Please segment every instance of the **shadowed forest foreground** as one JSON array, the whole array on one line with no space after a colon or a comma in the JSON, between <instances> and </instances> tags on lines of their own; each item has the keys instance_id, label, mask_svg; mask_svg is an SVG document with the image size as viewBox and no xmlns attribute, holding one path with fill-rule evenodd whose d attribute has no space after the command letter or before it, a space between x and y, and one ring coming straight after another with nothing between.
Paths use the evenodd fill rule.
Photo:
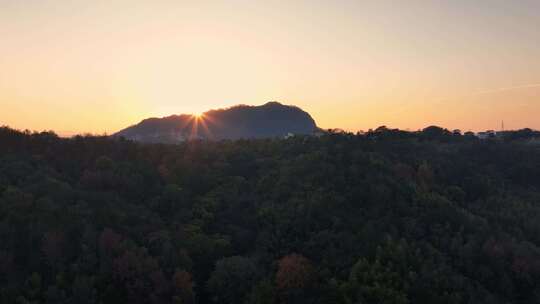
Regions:
<instances>
[{"instance_id":1,"label":"shadowed forest foreground","mask_svg":"<svg viewBox=\"0 0 540 304\"><path fill-rule=\"evenodd\" d=\"M0 303L256 303L400 304L411 303L540 303L540 147L534 131L507 132L499 137L484 140L432 127L413 133L381 128L365 134L329 133L320 137L298 136L284 140L270 139L213 142L191 141L177 145L145 144L104 137L76 137L64 140L51 133L20 132L7 128L0 128Z\"/></svg>"}]
</instances>

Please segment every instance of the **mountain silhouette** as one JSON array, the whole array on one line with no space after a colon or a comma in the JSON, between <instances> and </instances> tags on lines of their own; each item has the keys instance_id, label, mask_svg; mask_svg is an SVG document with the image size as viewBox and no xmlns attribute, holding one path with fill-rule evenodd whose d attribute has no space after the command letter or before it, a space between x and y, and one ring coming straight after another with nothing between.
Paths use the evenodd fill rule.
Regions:
<instances>
[{"instance_id":1,"label":"mountain silhouette","mask_svg":"<svg viewBox=\"0 0 540 304\"><path fill-rule=\"evenodd\" d=\"M160 118L152 118L146 119L135 125L129 127L118 132L114 136L147 143L175 143L193 139L215 140L232 139L272 138L288 136L290 134L311 134L318 130L315 122L309 114L296 106L284 105L278 102L269 102L260 106L237 105L226 109L210 110L199 116L186 114L176 115Z\"/></svg>"}]
</instances>

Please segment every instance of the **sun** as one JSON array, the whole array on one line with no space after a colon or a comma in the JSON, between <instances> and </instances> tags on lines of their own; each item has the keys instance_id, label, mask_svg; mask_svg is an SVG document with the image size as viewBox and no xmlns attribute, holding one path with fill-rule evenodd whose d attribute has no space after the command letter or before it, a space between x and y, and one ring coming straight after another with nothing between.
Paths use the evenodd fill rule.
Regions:
<instances>
[{"instance_id":1,"label":"sun","mask_svg":"<svg viewBox=\"0 0 540 304\"><path fill-rule=\"evenodd\" d=\"M202 119L204 117L204 113L193 113L192 116L196 119Z\"/></svg>"}]
</instances>

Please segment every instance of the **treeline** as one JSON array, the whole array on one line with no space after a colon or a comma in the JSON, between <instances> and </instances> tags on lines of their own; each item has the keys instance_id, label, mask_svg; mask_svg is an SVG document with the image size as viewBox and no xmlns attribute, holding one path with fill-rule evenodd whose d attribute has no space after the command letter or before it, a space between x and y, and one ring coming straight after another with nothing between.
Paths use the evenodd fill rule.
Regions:
<instances>
[{"instance_id":1,"label":"treeline","mask_svg":"<svg viewBox=\"0 0 540 304\"><path fill-rule=\"evenodd\" d=\"M0 303L203 303L266 304L289 303L363 304L474 303L540 303L540 148L535 130L522 130L487 140L432 126L418 133L382 128L362 134L330 132L319 137L303 136L281 140L275 139L210 142L192 141L177 145L141 144L121 139L85 136L62 139L51 132L33 133L0 128Z\"/></svg>"}]
</instances>

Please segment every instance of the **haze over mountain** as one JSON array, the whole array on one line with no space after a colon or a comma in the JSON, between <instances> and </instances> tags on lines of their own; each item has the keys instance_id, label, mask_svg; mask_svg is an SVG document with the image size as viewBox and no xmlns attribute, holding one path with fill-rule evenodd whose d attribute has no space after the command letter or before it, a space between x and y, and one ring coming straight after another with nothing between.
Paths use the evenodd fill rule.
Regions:
<instances>
[{"instance_id":1,"label":"haze over mountain","mask_svg":"<svg viewBox=\"0 0 540 304\"><path fill-rule=\"evenodd\" d=\"M199 115L186 114L176 115L160 118L148 118L113 135L137 141L152 143L173 143L193 139L206 139L211 140L232 139L270 138L287 136L289 134L311 134L318 129L314 120L310 114L295 106L285 105L278 102L269 102L260 106L239 105L224 109L211 110Z\"/></svg>"}]
</instances>

